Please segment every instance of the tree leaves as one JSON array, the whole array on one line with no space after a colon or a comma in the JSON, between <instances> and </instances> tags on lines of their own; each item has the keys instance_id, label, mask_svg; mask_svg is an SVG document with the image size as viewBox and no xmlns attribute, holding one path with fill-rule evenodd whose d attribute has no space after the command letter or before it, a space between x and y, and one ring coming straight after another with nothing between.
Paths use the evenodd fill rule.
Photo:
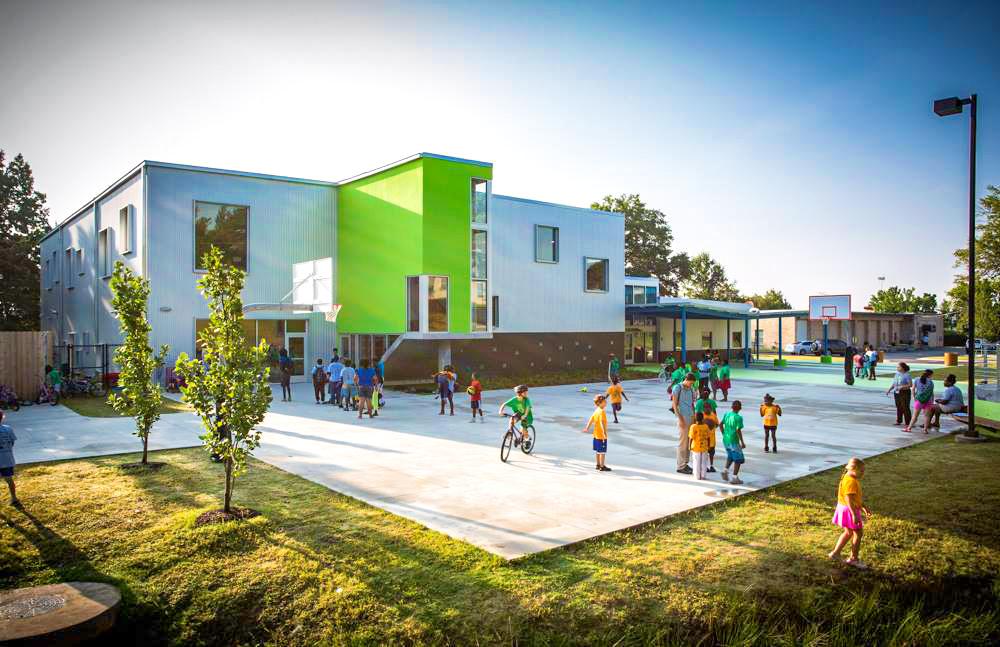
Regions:
<instances>
[{"instance_id":1,"label":"tree leaves","mask_svg":"<svg viewBox=\"0 0 1000 647\"><path fill-rule=\"evenodd\" d=\"M19 153L8 165L4 164L4 151L0 148L0 330L37 330L39 326L39 297L40 285L38 244L49 229L48 211L45 205L46 196L35 190L33 175L29 165Z\"/></svg>"},{"instance_id":2,"label":"tree leaves","mask_svg":"<svg viewBox=\"0 0 1000 647\"><path fill-rule=\"evenodd\" d=\"M901 313L905 312L928 313L933 313L937 311L937 296L928 292L918 296L914 287L902 288L893 285L890 288L882 289L873 294L869 301L868 307L875 312L886 313Z\"/></svg>"},{"instance_id":3,"label":"tree leaves","mask_svg":"<svg viewBox=\"0 0 1000 647\"><path fill-rule=\"evenodd\" d=\"M980 199L979 222L977 226L976 253L976 337L991 340L1000 340L1000 188L990 185L986 196ZM962 273L955 275L954 283L942 305L947 317L957 330L968 334L968 248L962 248L955 251L955 267L963 269Z\"/></svg>"},{"instance_id":4,"label":"tree leaves","mask_svg":"<svg viewBox=\"0 0 1000 647\"><path fill-rule=\"evenodd\" d=\"M792 306L786 299L780 290L770 289L763 294L755 294L744 297L739 300L744 301L749 301L753 303L756 308L763 310L769 310L790 309Z\"/></svg>"},{"instance_id":5,"label":"tree leaves","mask_svg":"<svg viewBox=\"0 0 1000 647\"><path fill-rule=\"evenodd\" d=\"M689 268L689 276L680 284L683 295L690 298L723 301L736 302L741 300L740 294L733 283L728 278L724 268L706 253L703 252L691 258Z\"/></svg>"}]
</instances>

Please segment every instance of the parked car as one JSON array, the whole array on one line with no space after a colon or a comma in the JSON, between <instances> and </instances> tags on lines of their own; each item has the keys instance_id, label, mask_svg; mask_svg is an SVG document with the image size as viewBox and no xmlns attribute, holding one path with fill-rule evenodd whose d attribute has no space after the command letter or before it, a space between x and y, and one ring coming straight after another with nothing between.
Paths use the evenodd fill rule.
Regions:
<instances>
[{"instance_id":1,"label":"parked car","mask_svg":"<svg viewBox=\"0 0 1000 647\"><path fill-rule=\"evenodd\" d=\"M809 340L803 340L784 345L783 352L796 355L806 355L813 352L813 341Z\"/></svg>"},{"instance_id":2,"label":"parked car","mask_svg":"<svg viewBox=\"0 0 1000 647\"><path fill-rule=\"evenodd\" d=\"M997 342L990 342L983 339L975 339L975 350L978 352L992 352L997 350L998 344Z\"/></svg>"},{"instance_id":3,"label":"parked car","mask_svg":"<svg viewBox=\"0 0 1000 647\"><path fill-rule=\"evenodd\" d=\"M838 339L828 339L828 354L844 356L847 348L847 343ZM814 355L823 355L823 340L813 340L811 351Z\"/></svg>"}]
</instances>

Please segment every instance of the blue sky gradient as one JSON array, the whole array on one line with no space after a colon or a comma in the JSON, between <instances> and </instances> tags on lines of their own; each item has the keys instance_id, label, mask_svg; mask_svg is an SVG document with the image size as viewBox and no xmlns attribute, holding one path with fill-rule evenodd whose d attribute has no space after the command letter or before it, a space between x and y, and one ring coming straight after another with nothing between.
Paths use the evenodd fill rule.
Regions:
<instances>
[{"instance_id":1,"label":"blue sky gradient","mask_svg":"<svg viewBox=\"0 0 1000 647\"><path fill-rule=\"evenodd\" d=\"M941 294L951 285L953 249L965 243L968 117L937 118L930 110L933 98L980 93L979 193L1000 180L997 128L1000 90L1000 2L837 4L815 3L500 3L331 3L319 2L124 3L12 2L0 24L0 86L8 90L0 109L0 148L26 155L58 221L142 158L324 179L340 179L421 150L495 162L496 192L584 206L608 193L636 193L669 216L679 250L716 256L745 293L780 288L800 308L810 293L851 293L858 308L878 286L878 280Z\"/></svg>"}]
</instances>

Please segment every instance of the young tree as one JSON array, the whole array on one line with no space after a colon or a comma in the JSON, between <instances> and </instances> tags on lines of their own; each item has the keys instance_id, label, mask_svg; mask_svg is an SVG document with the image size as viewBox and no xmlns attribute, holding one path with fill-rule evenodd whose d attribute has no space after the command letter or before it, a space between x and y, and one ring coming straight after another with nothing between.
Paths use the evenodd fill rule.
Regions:
<instances>
[{"instance_id":1,"label":"young tree","mask_svg":"<svg viewBox=\"0 0 1000 647\"><path fill-rule=\"evenodd\" d=\"M693 257L690 261L690 275L681 283L681 288L685 296L691 298L734 302L742 300L734 284L728 279L724 268L710 257L707 253L703 252Z\"/></svg>"},{"instance_id":2,"label":"young tree","mask_svg":"<svg viewBox=\"0 0 1000 647\"><path fill-rule=\"evenodd\" d=\"M754 306L762 310L769 310L790 309L791 305L786 299L780 290L770 289L763 294L756 294L745 297L741 300L753 302Z\"/></svg>"},{"instance_id":3,"label":"young tree","mask_svg":"<svg viewBox=\"0 0 1000 647\"><path fill-rule=\"evenodd\" d=\"M150 291L148 280L135 274L119 260L115 265L110 285L112 293L112 309L120 324L124 343L115 350L115 361L120 367L118 383L121 388L120 393L112 393L107 401L119 414L134 417L136 425L135 435L142 441L143 449L141 464L148 465L148 439L152 425L159 419L162 397L159 385L153 381L154 371L162 366L169 347L163 344L157 353L150 345L149 338L151 327L147 319L147 304Z\"/></svg>"},{"instance_id":4,"label":"young tree","mask_svg":"<svg viewBox=\"0 0 1000 647\"><path fill-rule=\"evenodd\" d=\"M223 461L225 471L224 513L230 516L233 480L245 470L247 458L259 444L261 433L256 427L263 420L272 399L268 378L268 345L265 339L256 346L248 344L244 335L241 293L245 278L244 271L225 263L221 250L214 246L202 257L206 273L198 282L198 287L208 301L210 313L209 324L199 335L202 357L192 359L182 352L177 361L177 370L187 383L182 389L184 401L192 406L201 418L205 433L202 437L209 452Z\"/></svg>"},{"instance_id":5,"label":"young tree","mask_svg":"<svg viewBox=\"0 0 1000 647\"><path fill-rule=\"evenodd\" d=\"M48 211L45 206L46 196L34 189L34 180L30 166L19 153L8 165L4 163L4 151L0 149L0 286L0 330L37 330L39 326L39 294L40 288L38 244L49 229Z\"/></svg>"},{"instance_id":6,"label":"young tree","mask_svg":"<svg viewBox=\"0 0 1000 647\"><path fill-rule=\"evenodd\" d=\"M661 211L648 208L637 194L616 196L609 195L591 205L592 209L620 213L625 216L625 272L636 275L647 275L656 277L660 283L660 295L674 296L678 294L680 282L688 276L688 256L684 253L672 253L673 233L665 215Z\"/></svg>"},{"instance_id":7,"label":"young tree","mask_svg":"<svg viewBox=\"0 0 1000 647\"><path fill-rule=\"evenodd\" d=\"M976 336L990 340L1000 339L1000 188L990 185L986 196L980 199L979 222L977 226L976 253ZM953 313L956 323L956 329L968 335L968 248L962 248L955 251L955 268L961 268L962 273L955 275L953 287L949 291L942 309L947 313Z\"/></svg>"}]
</instances>

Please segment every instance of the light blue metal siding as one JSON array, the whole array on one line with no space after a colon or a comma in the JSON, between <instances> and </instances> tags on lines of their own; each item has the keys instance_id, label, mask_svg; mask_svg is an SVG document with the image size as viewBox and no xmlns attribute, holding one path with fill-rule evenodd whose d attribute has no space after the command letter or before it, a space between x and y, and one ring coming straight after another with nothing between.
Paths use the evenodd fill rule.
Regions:
<instances>
[{"instance_id":1,"label":"light blue metal siding","mask_svg":"<svg viewBox=\"0 0 1000 647\"><path fill-rule=\"evenodd\" d=\"M491 294L499 297L499 325L493 332L624 332L624 219L618 215L494 195L491 202L492 263ZM535 225L559 227L559 263L540 263L535 261ZM584 257L609 259L608 293L593 293L584 291Z\"/></svg>"},{"instance_id":2,"label":"light blue metal siding","mask_svg":"<svg viewBox=\"0 0 1000 647\"><path fill-rule=\"evenodd\" d=\"M92 258L95 274L101 274L97 267L97 235L103 229L111 230L109 249L110 269L119 260L136 273L143 274L143 250L141 233L144 219L144 206L142 176L140 171L116 189L98 201L97 206ZM121 340L119 323L112 311L111 301L110 278L98 276L95 282L95 292L97 296L96 313L96 336L99 343L118 344ZM132 250L127 252L123 233L120 228L119 213L123 207L128 207L132 213L133 227L137 230L132 237Z\"/></svg>"},{"instance_id":3,"label":"light blue metal siding","mask_svg":"<svg viewBox=\"0 0 1000 647\"><path fill-rule=\"evenodd\" d=\"M201 274L194 271L194 201L204 201L249 206L249 234L247 281L243 295L244 303L278 303L291 289L292 264L306 260L336 256L336 187L150 166L147 182L149 218L148 237L148 270L152 283L150 314L156 343L167 343L171 347L169 363L182 351L194 354L195 319L208 317L206 302L195 286ZM324 321L322 315L285 315L255 314L258 319L306 318L310 321L306 353L307 359L326 354L336 345L336 326Z\"/></svg>"}]
</instances>

